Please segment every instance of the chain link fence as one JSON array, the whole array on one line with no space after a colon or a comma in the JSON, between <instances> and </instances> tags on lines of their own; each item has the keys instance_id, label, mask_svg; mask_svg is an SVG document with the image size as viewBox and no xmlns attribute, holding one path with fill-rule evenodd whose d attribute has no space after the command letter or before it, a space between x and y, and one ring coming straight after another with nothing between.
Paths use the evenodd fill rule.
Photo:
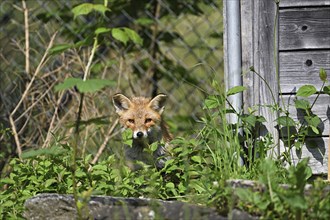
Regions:
<instances>
[{"instance_id":1,"label":"chain link fence","mask_svg":"<svg viewBox=\"0 0 330 220\"><path fill-rule=\"evenodd\" d=\"M138 1L108 0L108 7L112 10L101 17L95 12L74 18L72 8L81 3L104 4L104 1L90 0L24 0L1 0L0 6L0 123L3 128L15 128L14 137L1 133L1 151L13 153L16 145L25 148L46 146L52 139L52 134L67 136L72 133L70 123L74 121L79 98L76 89L55 93L54 86L68 77L82 77L92 48L86 42L92 41L91 31L101 25L108 28L119 27L128 27L136 31L143 39L143 45L123 44L106 35L101 39L102 43L97 49L91 71L90 78L110 79L116 81L116 86L105 89L95 94L87 94L84 102L82 119L88 131L84 142L97 147L104 143L104 137L108 136L115 119L111 98L114 93L120 92L130 96L153 96L159 93L169 94L166 116L173 131L177 132L190 130L202 114L202 103L206 95L212 93L211 81L215 79L222 83L223 69L222 24L222 1L202 0L198 1L144 0ZM73 47L62 52L44 56L52 37L56 33L52 46L75 44L83 41L87 44L78 47ZM87 147L88 152L92 149Z\"/></svg>"}]
</instances>

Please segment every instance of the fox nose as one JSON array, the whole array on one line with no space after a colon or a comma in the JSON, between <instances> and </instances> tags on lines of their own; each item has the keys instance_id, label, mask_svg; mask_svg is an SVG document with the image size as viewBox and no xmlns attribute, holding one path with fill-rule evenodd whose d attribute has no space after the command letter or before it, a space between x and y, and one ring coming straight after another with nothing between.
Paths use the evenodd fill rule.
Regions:
<instances>
[{"instance_id":1,"label":"fox nose","mask_svg":"<svg viewBox=\"0 0 330 220\"><path fill-rule=\"evenodd\" d=\"M139 131L140 132L136 132L138 133L136 134L138 138L144 137L142 136L144 135L143 132Z\"/></svg>"}]
</instances>

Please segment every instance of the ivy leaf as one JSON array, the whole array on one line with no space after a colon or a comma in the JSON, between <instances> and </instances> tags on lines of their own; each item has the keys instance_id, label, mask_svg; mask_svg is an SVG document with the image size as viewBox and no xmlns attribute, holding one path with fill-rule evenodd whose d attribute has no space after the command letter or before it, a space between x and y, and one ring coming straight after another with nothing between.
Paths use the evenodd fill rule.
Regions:
<instances>
[{"instance_id":1,"label":"ivy leaf","mask_svg":"<svg viewBox=\"0 0 330 220\"><path fill-rule=\"evenodd\" d=\"M74 19L76 19L77 16L82 15L86 15L90 13L94 10L101 13L104 17L106 11L110 11L110 9L105 6L101 4L83 3L73 8L72 11L74 15Z\"/></svg>"},{"instance_id":2,"label":"ivy leaf","mask_svg":"<svg viewBox=\"0 0 330 220\"><path fill-rule=\"evenodd\" d=\"M320 79L324 82L328 81L327 80L327 75L326 71L322 68L321 67L319 74Z\"/></svg>"},{"instance_id":3,"label":"ivy leaf","mask_svg":"<svg viewBox=\"0 0 330 220\"><path fill-rule=\"evenodd\" d=\"M242 86L237 86L230 88L227 92L227 96L230 96L244 91L245 89L246 91L246 87Z\"/></svg>"},{"instance_id":4,"label":"ivy leaf","mask_svg":"<svg viewBox=\"0 0 330 220\"><path fill-rule=\"evenodd\" d=\"M317 92L316 88L312 85L305 85L301 87L298 90L296 95L298 96L307 97L308 97L316 93Z\"/></svg>"},{"instance_id":5,"label":"ivy leaf","mask_svg":"<svg viewBox=\"0 0 330 220\"><path fill-rule=\"evenodd\" d=\"M129 39L129 38L126 32L122 30L119 28L113 28L111 33L113 37L114 38L119 41L123 43L125 45L126 45Z\"/></svg>"}]
</instances>

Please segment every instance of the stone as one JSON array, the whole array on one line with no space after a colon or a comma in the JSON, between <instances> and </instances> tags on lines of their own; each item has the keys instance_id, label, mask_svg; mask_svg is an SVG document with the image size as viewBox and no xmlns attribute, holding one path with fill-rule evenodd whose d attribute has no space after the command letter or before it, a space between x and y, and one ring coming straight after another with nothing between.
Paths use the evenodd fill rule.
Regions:
<instances>
[{"instance_id":1,"label":"stone","mask_svg":"<svg viewBox=\"0 0 330 220\"><path fill-rule=\"evenodd\" d=\"M140 198L125 198L106 196L92 196L88 202L88 206L82 208L82 219L109 220L129 219L134 220L151 220L155 219L178 220L194 219L203 220L225 220L229 217L221 215L213 208L176 201L165 201L156 199ZM24 205L25 207L25 211L24 215L27 219L34 220L42 220L46 219L57 220L66 220L77 219L77 213L74 198L72 195L49 194L39 194L27 200ZM256 219L248 214L239 210L232 210L231 215L232 219Z\"/></svg>"}]
</instances>

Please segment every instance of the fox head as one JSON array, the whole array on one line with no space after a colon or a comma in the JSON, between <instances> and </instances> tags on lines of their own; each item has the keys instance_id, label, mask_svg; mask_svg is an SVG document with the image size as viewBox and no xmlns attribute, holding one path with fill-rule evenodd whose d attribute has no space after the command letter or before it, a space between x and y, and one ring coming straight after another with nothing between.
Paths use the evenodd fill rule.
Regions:
<instances>
[{"instance_id":1,"label":"fox head","mask_svg":"<svg viewBox=\"0 0 330 220\"><path fill-rule=\"evenodd\" d=\"M161 133L161 126L160 128L161 120L161 115L164 110L166 100L167 96L164 94L160 94L155 97L151 99L140 97L127 98L124 94L115 94L112 99L115 107L116 112L119 116L120 123L126 128L132 129L133 133L133 138L134 140L150 138L148 139L157 139L160 137L150 137L155 135L159 136L159 133ZM153 132L157 130L160 132Z\"/></svg>"}]
</instances>

